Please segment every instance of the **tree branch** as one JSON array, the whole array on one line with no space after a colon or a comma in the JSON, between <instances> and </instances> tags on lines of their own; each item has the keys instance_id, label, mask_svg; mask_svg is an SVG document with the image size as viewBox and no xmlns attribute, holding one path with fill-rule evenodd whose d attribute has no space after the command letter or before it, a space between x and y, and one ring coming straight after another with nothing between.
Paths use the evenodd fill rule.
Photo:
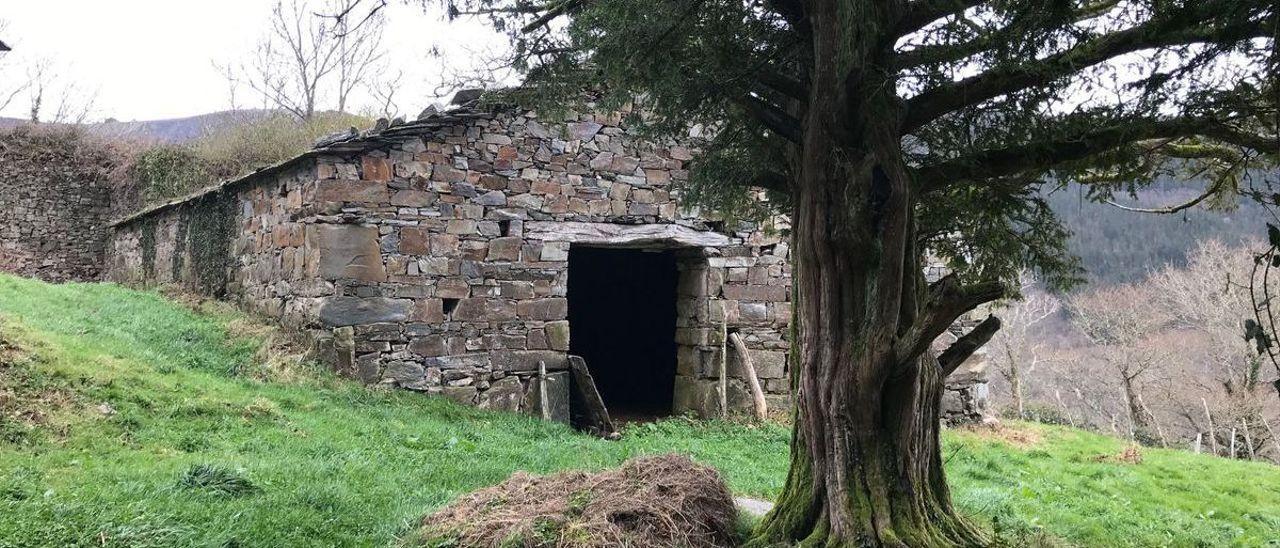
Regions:
<instances>
[{"instance_id":1,"label":"tree branch","mask_svg":"<svg viewBox=\"0 0 1280 548\"><path fill-rule=\"evenodd\" d=\"M734 99L734 102L743 108L770 130L791 142L799 144L802 140L799 121L780 108L767 102L760 98L753 95L744 95Z\"/></svg>"},{"instance_id":2,"label":"tree branch","mask_svg":"<svg viewBox=\"0 0 1280 548\"><path fill-rule=\"evenodd\" d=\"M809 93L808 86L802 82L782 73L769 69L764 69L756 73L756 77L759 83L764 86L779 92L790 98L803 102L807 102Z\"/></svg>"},{"instance_id":3,"label":"tree branch","mask_svg":"<svg viewBox=\"0 0 1280 548\"><path fill-rule=\"evenodd\" d=\"M1045 169L1064 162L1078 160L1119 147L1133 141L1152 138L1189 136L1211 126L1212 122L1197 118L1182 118L1169 120L1144 120L1119 123L1099 130L1082 132L1057 139L1029 143L1001 149L987 150L916 169L917 180L923 192L929 192L946 186L950 182L1003 177L1035 169Z\"/></svg>"},{"instance_id":4,"label":"tree branch","mask_svg":"<svg viewBox=\"0 0 1280 548\"><path fill-rule=\"evenodd\" d=\"M963 336L959 338L937 357L943 378L952 373L975 352L990 341L1001 327L1001 320L993 315L988 317Z\"/></svg>"},{"instance_id":5,"label":"tree branch","mask_svg":"<svg viewBox=\"0 0 1280 548\"><path fill-rule=\"evenodd\" d=\"M955 275L950 274L930 285L928 301L923 313L909 330L899 338L895 346L895 356L900 365L908 364L923 354L932 342L945 331L961 316L982 304L1003 298L1007 293L1006 287L998 281L979 282L962 287Z\"/></svg>"},{"instance_id":6,"label":"tree branch","mask_svg":"<svg viewBox=\"0 0 1280 548\"><path fill-rule=\"evenodd\" d=\"M917 0L907 5L907 6L895 25L891 35L895 37L902 37L913 33L927 26L936 20L959 13L981 4L987 0Z\"/></svg>"},{"instance_id":7,"label":"tree branch","mask_svg":"<svg viewBox=\"0 0 1280 548\"><path fill-rule=\"evenodd\" d=\"M1249 21L1221 26L1208 25L1200 15L1210 15L1213 9L1223 9L1217 1L1190 8L1203 11L1169 16L1149 21L1130 28L1100 36L1038 61L994 69L962 80L941 85L920 94L907 101L907 114L903 124L902 134L909 134L926 124L952 111L1052 81L1121 55L1141 50L1206 42L1232 41L1266 35L1271 31L1260 21Z\"/></svg>"},{"instance_id":8,"label":"tree branch","mask_svg":"<svg viewBox=\"0 0 1280 548\"><path fill-rule=\"evenodd\" d=\"M811 35L811 26L803 4L803 0L770 0L768 3L772 10L777 13L798 33L805 36Z\"/></svg>"},{"instance_id":9,"label":"tree branch","mask_svg":"<svg viewBox=\"0 0 1280 548\"><path fill-rule=\"evenodd\" d=\"M908 50L896 53L894 57L894 67L902 70L928 64L955 62L989 49L1014 37L1027 32L1026 28L1015 28L1011 25L984 33L964 42L954 43L923 44ZM1119 0L1100 0L1095 3L1082 6L1070 16L1070 23L1076 23L1102 15L1119 4Z\"/></svg>"}]
</instances>

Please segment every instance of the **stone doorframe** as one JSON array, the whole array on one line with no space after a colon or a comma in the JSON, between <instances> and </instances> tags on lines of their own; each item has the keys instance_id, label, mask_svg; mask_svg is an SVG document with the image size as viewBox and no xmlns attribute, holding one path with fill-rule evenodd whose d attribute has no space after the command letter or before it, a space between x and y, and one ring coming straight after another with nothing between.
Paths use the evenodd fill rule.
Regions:
<instances>
[{"instance_id":1,"label":"stone doorframe","mask_svg":"<svg viewBox=\"0 0 1280 548\"><path fill-rule=\"evenodd\" d=\"M677 224L624 225L608 223L527 221L524 226L526 239L540 241L544 247L548 244L563 246L565 254L573 245L603 248L664 250L675 250L678 270L675 341L677 345L677 363L673 399L673 414L693 413L705 417L720 416L726 411L725 384L721 382L721 372L724 368L726 315L718 290L722 282L709 265L708 258L721 256L721 249L742 244L741 240L717 232L701 231Z\"/></svg>"}]
</instances>

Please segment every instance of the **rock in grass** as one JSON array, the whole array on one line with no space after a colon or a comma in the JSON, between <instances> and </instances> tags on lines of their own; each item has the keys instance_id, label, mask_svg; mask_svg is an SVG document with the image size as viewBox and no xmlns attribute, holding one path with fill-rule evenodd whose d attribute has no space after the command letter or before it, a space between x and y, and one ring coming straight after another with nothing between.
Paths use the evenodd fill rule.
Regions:
<instances>
[{"instance_id":1,"label":"rock in grass","mask_svg":"<svg viewBox=\"0 0 1280 548\"><path fill-rule=\"evenodd\" d=\"M518 472L502 483L468 494L441 510L424 518L408 544L421 547L472 546L593 548L624 546L634 548L667 547L714 548L735 546L736 509L731 494L717 471L682 456L667 455L631 459L618 468L595 473L573 471L540 477Z\"/></svg>"}]
</instances>

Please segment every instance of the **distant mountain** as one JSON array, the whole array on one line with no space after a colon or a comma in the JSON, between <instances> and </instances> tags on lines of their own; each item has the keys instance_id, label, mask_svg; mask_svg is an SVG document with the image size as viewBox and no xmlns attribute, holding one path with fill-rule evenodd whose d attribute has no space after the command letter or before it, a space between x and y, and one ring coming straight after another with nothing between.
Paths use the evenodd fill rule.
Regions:
<instances>
[{"instance_id":1,"label":"distant mountain","mask_svg":"<svg viewBox=\"0 0 1280 548\"><path fill-rule=\"evenodd\" d=\"M223 111L187 117L144 121L120 121L114 120L82 125L85 129L91 133L111 138L136 138L142 140L166 143L181 143L191 141L211 130L230 125L255 121L272 115L275 111L258 109ZM0 128L7 128L26 123L24 119L0 117Z\"/></svg>"}]
</instances>

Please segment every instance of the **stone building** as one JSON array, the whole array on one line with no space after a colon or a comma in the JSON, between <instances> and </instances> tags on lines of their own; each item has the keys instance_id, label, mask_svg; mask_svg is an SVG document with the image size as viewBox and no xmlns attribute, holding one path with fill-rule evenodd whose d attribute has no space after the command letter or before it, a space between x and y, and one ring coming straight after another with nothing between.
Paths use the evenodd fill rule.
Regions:
<instances>
[{"instance_id":1,"label":"stone building","mask_svg":"<svg viewBox=\"0 0 1280 548\"><path fill-rule=\"evenodd\" d=\"M293 160L114 221L108 256L108 279L131 284L177 283L237 302L312 337L321 356L341 371L369 383L389 384L488 408L539 413L545 406L556 420L569 418L568 355L583 356L606 405L613 414L647 416L691 412L706 417L750 408L751 398L729 333L744 340L763 390L774 407L786 406L786 332L791 317L788 245L776 231L749 224L732 225L679 207L675 188L688 177L687 164L695 152L683 144L644 142L631 134L619 115L576 114L553 123L525 110L485 110L459 106L412 121L331 138Z\"/></svg>"}]
</instances>

